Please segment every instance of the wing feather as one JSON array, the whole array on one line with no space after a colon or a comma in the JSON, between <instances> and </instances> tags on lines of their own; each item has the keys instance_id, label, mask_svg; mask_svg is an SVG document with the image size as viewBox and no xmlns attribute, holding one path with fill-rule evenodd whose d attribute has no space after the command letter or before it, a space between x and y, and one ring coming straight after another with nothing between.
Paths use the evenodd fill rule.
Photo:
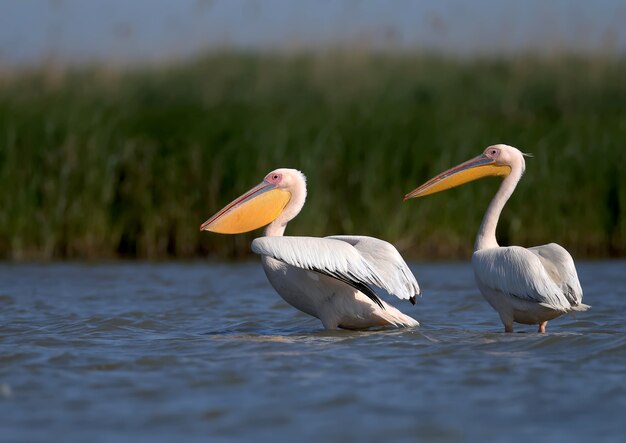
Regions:
<instances>
[{"instance_id":1,"label":"wing feather","mask_svg":"<svg viewBox=\"0 0 626 443\"><path fill-rule=\"evenodd\" d=\"M376 296L371 287L380 288L399 298L413 300L419 293L419 287L407 265L393 246L386 242L368 237L340 236L323 238L309 237L293 237L264 237L255 239L252 244L252 251L258 254L272 257L293 266L325 274L351 285L369 297ZM380 300L374 300L381 305Z\"/></svg>"},{"instance_id":2,"label":"wing feather","mask_svg":"<svg viewBox=\"0 0 626 443\"><path fill-rule=\"evenodd\" d=\"M513 246L488 249L475 252L472 259L476 277L480 282L490 288L511 296L530 301L536 302L557 310L567 311L571 310L571 304L561 288L552 280L538 256L534 252L521 247Z\"/></svg>"},{"instance_id":3,"label":"wing feather","mask_svg":"<svg viewBox=\"0 0 626 443\"><path fill-rule=\"evenodd\" d=\"M402 299L408 299L415 305L415 298L421 294L418 283L410 269L400 254L394 246L387 242L376 238L364 236L351 236L343 235L341 236L331 236L325 238L339 240L351 244L369 264L374 270L380 282L377 286L391 294L395 295Z\"/></svg>"},{"instance_id":4,"label":"wing feather","mask_svg":"<svg viewBox=\"0 0 626 443\"><path fill-rule=\"evenodd\" d=\"M555 243L543 245L529 248L527 249L535 254L539 259L545 268L548 275L561 290L572 306L578 305L582 303L583 293L577 274L574 262L570 254L561 246Z\"/></svg>"}]
</instances>

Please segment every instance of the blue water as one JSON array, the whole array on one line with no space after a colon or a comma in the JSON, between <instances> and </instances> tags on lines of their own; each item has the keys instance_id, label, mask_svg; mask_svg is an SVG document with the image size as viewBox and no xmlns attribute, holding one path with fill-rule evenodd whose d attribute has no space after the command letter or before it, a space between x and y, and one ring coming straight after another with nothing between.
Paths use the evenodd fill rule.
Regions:
<instances>
[{"instance_id":1,"label":"blue water","mask_svg":"<svg viewBox=\"0 0 626 443\"><path fill-rule=\"evenodd\" d=\"M369 332L324 332L319 322L287 306L271 289L258 263L230 264L209 263L0 265L0 441L9 442L276 441L424 441L447 442L481 441L622 442L626 433L626 328L623 321L626 299L626 262L579 263L579 273L591 311L551 321L548 335L537 335L535 328L518 325L516 334L502 334L499 319L477 292L469 264L412 264L425 294L415 307L406 302L393 303L423 323L419 329Z\"/></svg>"}]
</instances>

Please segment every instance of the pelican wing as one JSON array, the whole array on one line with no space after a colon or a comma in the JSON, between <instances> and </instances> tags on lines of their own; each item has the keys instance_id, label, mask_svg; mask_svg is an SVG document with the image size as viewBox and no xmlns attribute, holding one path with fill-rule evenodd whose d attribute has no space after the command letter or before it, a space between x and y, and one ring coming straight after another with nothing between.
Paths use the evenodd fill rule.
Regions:
<instances>
[{"instance_id":1,"label":"pelican wing","mask_svg":"<svg viewBox=\"0 0 626 443\"><path fill-rule=\"evenodd\" d=\"M513 246L480 250L474 253L473 261L476 278L483 284L490 288L511 296L541 304L556 310L567 311L571 310L571 304L561 288L550 277L538 255L532 251L521 247Z\"/></svg>"},{"instance_id":2,"label":"pelican wing","mask_svg":"<svg viewBox=\"0 0 626 443\"><path fill-rule=\"evenodd\" d=\"M377 286L402 299L408 299L415 305L415 298L421 294L419 286L413 274L400 254L394 246L387 242L376 238L364 236L331 236L325 238L338 240L346 242L353 246L370 265L382 283Z\"/></svg>"},{"instance_id":3,"label":"pelican wing","mask_svg":"<svg viewBox=\"0 0 626 443\"><path fill-rule=\"evenodd\" d=\"M368 237L338 236L325 238L307 237L264 237L255 239L252 244L252 251L258 254L272 257L292 266L324 274L342 281L356 288L382 306L381 302L371 288L376 287L382 289L399 298L414 301L419 292L419 287L408 267L393 246L383 241Z\"/></svg>"},{"instance_id":4,"label":"pelican wing","mask_svg":"<svg viewBox=\"0 0 626 443\"><path fill-rule=\"evenodd\" d=\"M528 249L537 256L543 265L548 275L561 290L572 306L576 306L582 304L583 292L577 274L574 262L570 254L564 248L557 244L553 243L529 248Z\"/></svg>"}]
</instances>

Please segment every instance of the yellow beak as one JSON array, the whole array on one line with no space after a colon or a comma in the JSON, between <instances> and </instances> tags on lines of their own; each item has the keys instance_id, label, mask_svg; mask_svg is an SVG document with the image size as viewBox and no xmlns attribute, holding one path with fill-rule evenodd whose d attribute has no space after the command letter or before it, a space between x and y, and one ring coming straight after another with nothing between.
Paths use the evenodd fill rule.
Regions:
<instances>
[{"instance_id":1,"label":"yellow beak","mask_svg":"<svg viewBox=\"0 0 626 443\"><path fill-rule=\"evenodd\" d=\"M404 196L404 200L428 195L443 191L487 176L507 176L511 170L508 165L498 165L492 158L482 153L481 155L443 172L433 178Z\"/></svg>"},{"instance_id":2,"label":"yellow beak","mask_svg":"<svg viewBox=\"0 0 626 443\"><path fill-rule=\"evenodd\" d=\"M273 184L264 181L232 202L214 215L201 225L199 229L224 234L234 234L247 232L269 224L277 218L292 197L290 192L278 188Z\"/></svg>"}]
</instances>

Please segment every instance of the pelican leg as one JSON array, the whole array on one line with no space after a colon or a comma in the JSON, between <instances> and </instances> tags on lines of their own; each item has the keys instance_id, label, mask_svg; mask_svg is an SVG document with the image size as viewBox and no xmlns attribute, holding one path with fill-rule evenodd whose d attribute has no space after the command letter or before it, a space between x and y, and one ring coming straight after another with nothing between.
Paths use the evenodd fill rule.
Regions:
<instances>
[{"instance_id":1,"label":"pelican leg","mask_svg":"<svg viewBox=\"0 0 626 443\"><path fill-rule=\"evenodd\" d=\"M337 330L341 327L340 326L335 318L329 318L325 317L320 319L323 325L326 330Z\"/></svg>"},{"instance_id":2,"label":"pelican leg","mask_svg":"<svg viewBox=\"0 0 626 443\"><path fill-rule=\"evenodd\" d=\"M501 321L504 326L505 330L503 331L506 333L510 333L514 332L513 330L513 326L514 320L513 315L510 314L506 312L499 312L499 314Z\"/></svg>"},{"instance_id":3,"label":"pelican leg","mask_svg":"<svg viewBox=\"0 0 626 443\"><path fill-rule=\"evenodd\" d=\"M542 322L544 323L539 324L538 333L546 333L547 321Z\"/></svg>"}]
</instances>

